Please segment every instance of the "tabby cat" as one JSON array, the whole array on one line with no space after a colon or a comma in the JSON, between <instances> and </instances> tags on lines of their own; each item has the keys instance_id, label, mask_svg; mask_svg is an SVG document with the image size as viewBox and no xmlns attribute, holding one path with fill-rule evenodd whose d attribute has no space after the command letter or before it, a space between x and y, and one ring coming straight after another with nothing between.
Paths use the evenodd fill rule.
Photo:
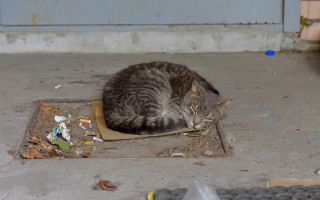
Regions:
<instances>
[{"instance_id":1,"label":"tabby cat","mask_svg":"<svg viewBox=\"0 0 320 200\"><path fill-rule=\"evenodd\" d=\"M191 129L206 128L212 125L223 117L224 113L231 98L221 101L219 93L214 87L203 78L195 72L182 65L165 62L152 62L132 65L120 71L111 78L106 84L103 93L103 109L106 123L109 128L120 132L134 134L151 134L179 129L187 126Z\"/></svg>"}]
</instances>

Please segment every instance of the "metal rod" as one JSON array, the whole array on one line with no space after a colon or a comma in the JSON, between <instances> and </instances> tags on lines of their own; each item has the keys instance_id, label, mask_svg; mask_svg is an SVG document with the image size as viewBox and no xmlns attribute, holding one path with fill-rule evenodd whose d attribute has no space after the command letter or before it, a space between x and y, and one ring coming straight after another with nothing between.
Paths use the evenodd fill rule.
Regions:
<instances>
[{"instance_id":1,"label":"metal rod","mask_svg":"<svg viewBox=\"0 0 320 200\"><path fill-rule=\"evenodd\" d=\"M227 153L229 152L229 150L227 142L226 142L224 133L219 123L219 121L216 122L216 127L219 137L219 138L221 142L222 147L224 152Z\"/></svg>"}]
</instances>

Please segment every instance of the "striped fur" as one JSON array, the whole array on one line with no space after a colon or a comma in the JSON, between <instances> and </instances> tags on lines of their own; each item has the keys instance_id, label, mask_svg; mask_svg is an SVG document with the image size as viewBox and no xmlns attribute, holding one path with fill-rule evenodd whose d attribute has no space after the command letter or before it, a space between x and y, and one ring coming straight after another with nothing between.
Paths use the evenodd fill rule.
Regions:
<instances>
[{"instance_id":1,"label":"striped fur","mask_svg":"<svg viewBox=\"0 0 320 200\"><path fill-rule=\"evenodd\" d=\"M188 126L192 128L197 127L189 121L196 118L187 115L189 112L187 107L194 103L194 100L200 104L206 103L211 105L197 105L198 107L212 109L212 105L219 101L219 92L209 83L195 72L182 65L164 62L152 62L150 63L144 63L130 66L120 71L116 74L106 83L103 94L103 107L106 123L108 127L114 130L126 133L135 134L151 134L178 129ZM195 98L191 91L196 81L202 97ZM209 96L211 100L205 100ZM206 111L206 115L209 113Z\"/></svg>"}]
</instances>

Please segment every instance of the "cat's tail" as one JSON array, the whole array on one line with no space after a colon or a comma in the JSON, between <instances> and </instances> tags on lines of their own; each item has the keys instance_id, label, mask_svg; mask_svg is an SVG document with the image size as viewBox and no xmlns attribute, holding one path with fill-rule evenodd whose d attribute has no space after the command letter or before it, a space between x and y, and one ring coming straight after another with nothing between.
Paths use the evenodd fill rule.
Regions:
<instances>
[{"instance_id":1,"label":"cat's tail","mask_svg":"<svg viewBox=\"0 0 320 200\"><path fill-rule=\"evenodd\" d=\"M185 120L179 118L175 118L167 116L149 117L139 115L123 116L114 116L114 114L109 115L105 117L108 128L121 132L125 133L142 135L147 134L153 134L170 131L176 130L181 128L186 127Z\"/></svg>"}]
</instances>

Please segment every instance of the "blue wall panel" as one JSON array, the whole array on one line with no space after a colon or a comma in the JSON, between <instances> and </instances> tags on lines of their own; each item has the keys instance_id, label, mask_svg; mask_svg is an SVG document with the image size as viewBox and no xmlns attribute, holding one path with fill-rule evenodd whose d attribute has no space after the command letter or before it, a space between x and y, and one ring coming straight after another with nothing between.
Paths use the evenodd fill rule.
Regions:
<instances>
[{"instance_id":1,"label":"blue wall panel","mask_svg":"<svg viewBox=\"0 0 320 200\"><path fill-rule=\"evenodd\" d=\"M150 25L173 24L236 24L240 23L247 24L281 24L283 16L282 0L2 0L2 4L0 13L3 25Z\"/></svg>"},{"instance_id":2,"label":"blue wall panel","mask_svg":"<svg viewBox=\"0 0 320 200\"><path fill-rule=\"evenodd\" d=\"M284 32L300 32L300 16L301 4L300 0L284 0Z\"/></svg>"}]
</instances>

